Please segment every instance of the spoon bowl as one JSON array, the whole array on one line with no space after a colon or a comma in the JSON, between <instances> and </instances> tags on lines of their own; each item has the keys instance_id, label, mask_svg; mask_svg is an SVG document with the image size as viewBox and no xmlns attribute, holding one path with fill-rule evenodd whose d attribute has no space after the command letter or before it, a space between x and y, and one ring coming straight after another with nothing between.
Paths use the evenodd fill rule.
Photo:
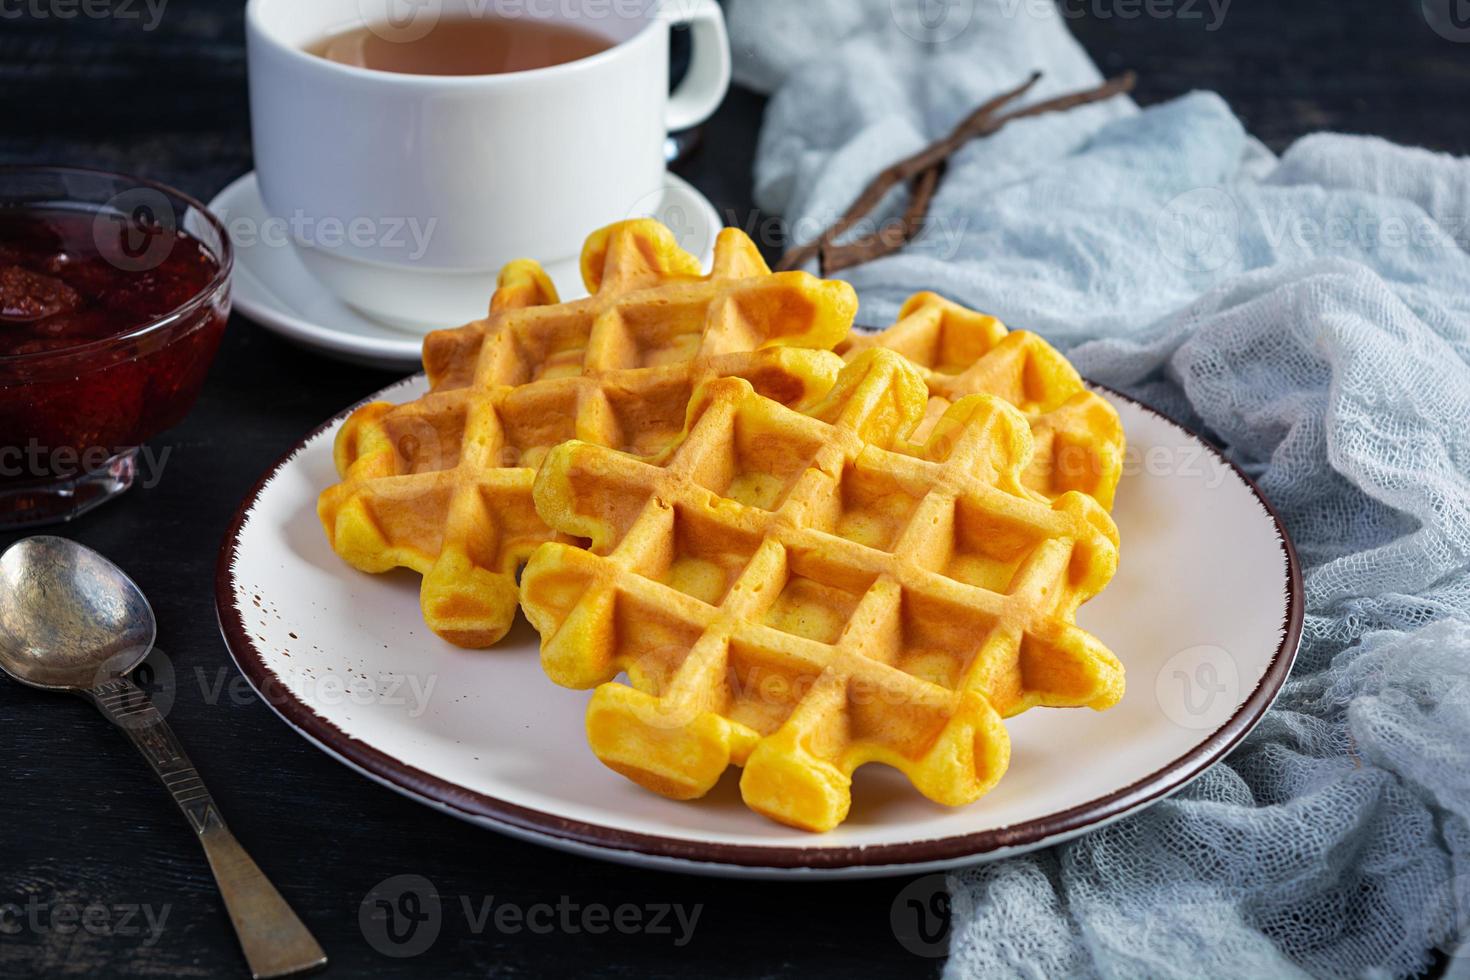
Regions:
<instances>
[{"instance_id":1,"label":"spoon bowl","mask_svg":"<svg viewBox=\"0 0 1470 980\"><path fill-rule=\"evenodd\" d=\"M42 535L17 542L0 555L0 670L22 684L47 690L73 692L90 701L130 739L154 771L198 837L255 980L282 977L323 966L327 957L316 940L230 831L197 770L158 709L128 675L150 652L156 635L156 619L142 592L125 573L94 551L66 539Z\"/></svg>"},{"instance_id":2,"label":"spoon bowl","mask_svg":"<svg viewBox=\"0 0 1470 980\"><path fill-rule=\"evenodd\" d=\"M128 675L147 655L156 639L156 619L143 593L125 573L93 550L61 537L39 536L19 541L0 555L0 669L23 685L50 690L87 690L113 678Z\"/></svg>"}]
</instances>

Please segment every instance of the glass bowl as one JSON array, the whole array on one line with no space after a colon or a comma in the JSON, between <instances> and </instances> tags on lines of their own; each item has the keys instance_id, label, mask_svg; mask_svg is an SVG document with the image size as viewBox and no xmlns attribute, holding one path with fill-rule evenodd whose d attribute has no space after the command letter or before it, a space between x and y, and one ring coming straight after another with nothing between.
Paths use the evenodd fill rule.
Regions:
<instances>
[{"instance_id":1,"label":"glass bowl","mask_svg":"<svg viewBox=\"0 0 1470 980\"><path fill-rule=\"evenodd\" d=\"M228 323L233 252L224 226L198 201L160 183L101 171L56 167L0 167L0 530L69 520L129 489L139 474L139 451L146 441L181 421L196 401Z\"/></svg>"}]
</instances>

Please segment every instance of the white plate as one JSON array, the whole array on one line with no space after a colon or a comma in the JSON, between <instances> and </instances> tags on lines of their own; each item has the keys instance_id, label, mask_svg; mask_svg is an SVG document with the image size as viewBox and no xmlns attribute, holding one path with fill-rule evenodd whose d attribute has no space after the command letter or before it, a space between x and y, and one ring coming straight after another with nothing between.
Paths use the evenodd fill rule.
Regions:
<instances>
[{"instance_id":1,"label":"white plate","mask_svg":"<svg viewBox=\"0 0 1470 980\"><path fill-rule=\"evenodd\" d=\"M1302 630L1301 578L1291 545L1273 512L1246 477L1208 445L1138 403L1104 391L1119 409L1129 437L1129 462L1114 511L1123 541L1120 571L1106 591L1084 607L1079 622L1113 648L1128 669L1128 694L1109 712L1037 708L1007 722L1014 748L1010 769L996 790L972 805L952 810L924 801L897 772L870 765L856 773L852 817L831 834L814 835L776 825L743 807L734 769L706 800L682 804L650 794L601 766L584 743L583 713L589 694L556 688L540 672L536 634L522 621L494 651L466 652L440 641L421 623L416 575L367 576L349 569L328 547L314 508L319 491L336 481L330 445L341 416L316 431L266 475L242 505L220 555L216 599L225 639L245 676L288 723L330 754L386 785L459 817L537 843L628 863L726 875L875 876L949 867L1043 847L1098 826L1174 792L1222 756L1260 720L1288 674ZM416 376L380 394L389 401L411 400L425 389Z\"/></svg>"},{"instance_id":2,"label":"white plate","mask_svg":"<svg viewBox=\"0 0 1470 980\"><path fill-rule=\"evenodd\" d=\"M254 171L236 180L216 196L209 207L228 227L235 245L236 261L232 289L234 308L262 326L302 346L345 362L387 370L414 371L420 369L423 335L378 322L337 299L310 274L291 245L281 240L260 196ZM640 202L629 217L657 217L675 232L681 245L708 265L712 258L714 241L723 223L713 205L694 187L676 175L667 174L662 196ZM572 300L587 295L580 276L578 258L545 265L563 299ZM461 324L445 323L447 329Z\"/></svg>"}]
</instances>

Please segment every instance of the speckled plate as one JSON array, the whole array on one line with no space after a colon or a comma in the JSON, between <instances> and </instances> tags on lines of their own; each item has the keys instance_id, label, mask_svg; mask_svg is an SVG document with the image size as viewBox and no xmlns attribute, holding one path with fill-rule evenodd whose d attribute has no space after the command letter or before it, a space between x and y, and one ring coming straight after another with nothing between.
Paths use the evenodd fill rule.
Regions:
<instances>
[{"instance_id":1,"label":"speckled plate","mask_svg":"<svg viewBox=\"0 0 1470 980\"><path fill-rule=\"evenodd\" d=\"M897 772L869 765L855 775L852 817L831 834L812 835L773 824L742 806L734 769L705 800L681 804L649 793L600 766L584 742L583 715L589 694L555 688L539 670L537 635L522 621L493 652L459 651L429 633L419 616L417 575L368 576L350 569L330 551L315 513L316 495L335 480L331 440L346 412L315 430L265 475L241 505L223 546L217 573L217 604L224 639L245 677L290 726L340 761L417 800L504 834L586 855L695 873L760 876L878 876L944 868L1024 852L1081 834L1173 793L1227 753L1261 719L1289 672L1302 629L1302 586L1294 551L1274 512L1251 482L1216 450L1139 403L1105 391L1120 412L1129 436L1128 464L1115 511L1123 542L1120 570L1108 590L1084 607L1078 621L1116 651L1128 670L1128 694L1111 711L1036 709L1007 722L1013 744L1012 766L996 790L973 805L952 810L924 801ZM411 400L426 388L418 376L376 395L390 401Z\"/></svg>"}]
</instances>

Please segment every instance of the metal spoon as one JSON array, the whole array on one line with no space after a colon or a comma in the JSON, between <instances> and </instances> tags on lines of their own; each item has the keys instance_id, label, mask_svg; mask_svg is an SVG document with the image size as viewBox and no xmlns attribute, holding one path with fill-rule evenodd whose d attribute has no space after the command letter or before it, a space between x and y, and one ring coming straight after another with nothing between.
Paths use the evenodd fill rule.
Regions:
<instances>
[{"instance_id":1,"label":"metal spoon","mask_svg":"<svg viewBox=\"0 0 1470 980\"><path fill-rule=\"evenodd\" d=\"M157 629L153 613L142 592L121 570L93 551L63 538L40 536L19 541L0 555L0 670L22 684L46 690L73 692L90 701L131 738L190 822L203 847L251 971L256 980L284 976L326 964L322 948L230 832L192 763L156 708L128 676L151 650Z\"/></svg>"}]
</instances>

